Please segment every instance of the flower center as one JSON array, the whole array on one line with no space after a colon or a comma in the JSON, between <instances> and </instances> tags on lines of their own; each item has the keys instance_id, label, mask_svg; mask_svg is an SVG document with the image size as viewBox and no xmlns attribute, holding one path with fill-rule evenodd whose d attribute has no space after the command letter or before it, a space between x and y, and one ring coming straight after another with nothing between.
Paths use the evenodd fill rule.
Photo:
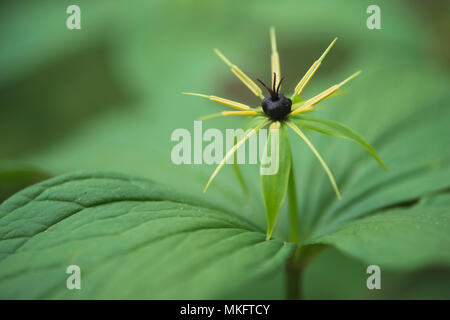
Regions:
<instances>
[{"instance_id":1,"label":"flower center","mask_svg":"<svg viewBox=\"0 0 450 320\"><path fill-rule=\"evenodd\" d=\"M284 76L280 81L276 89L275 90L276 78L276 73L274 73L273 87L271 88L269 87L259 79L257 79L267 90L271 96L266 97L262 102L262 107L265 114L274 120L283 120L291 111L292 102L291 99L285 97L283 94L279 93L280 85L284 78Z\"/></svg>"},{"instance_id":2,"label":"flower center","mask_svg":"<svg viewBox=\"0 0 450 320\"><path fill-rule=\"evenodd\" d=\"M291 111L292 102L291 99L287 98L282 94L278 94L278 98L274 99L270 96L265 98L262 103L262 107L265 114L274 120L283 120Z\"/></svg>"}]
</instances>

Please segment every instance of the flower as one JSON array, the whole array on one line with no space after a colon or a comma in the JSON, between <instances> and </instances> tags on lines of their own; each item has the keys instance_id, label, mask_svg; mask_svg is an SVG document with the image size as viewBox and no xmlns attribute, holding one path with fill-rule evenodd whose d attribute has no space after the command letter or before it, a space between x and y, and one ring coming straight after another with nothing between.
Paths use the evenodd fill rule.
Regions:
<instances>
[{"instance_id":1,"label":"flower","mask_svg":"<svg viewBox=\"0 0 450 320\"><path fill-rule=\"evenodd\" d=\"M269 95L265 98L260 87L239 68L228 60L218 49L214 49L215 53L229 66L233 74L257 96L261 98L261 106L253 108L245 104L211 95L207 95L195 93L182 93L188 95L199 96L235 109L237 111L225 111L202 118L206 119L219 116L244 116L255 117L257 120L252 127L226 154L209 179L204 190L205 192L213 180L229 158L253 135L258 131L268 125L270 126L270 131L277 130L283 130L287 132L287 127L291 128L307 145L319 161L325 171L338 198L341 197L337 184L330 170L322 157L300 127L307 128L327 135L349 139L361 145L383 168L388 170L368 142L353 130L337 122L314 117L306 114L315 110L315 106L338 90L361 73L360 70L341 82L332 86L324 91L307 100L303 100L299 97L337 40L336 37L318 59L312 65L296 86L292 95L288 98L280 92L282 81L279 56L276 43L275 31L272 26L270 30L271 50L271 69L273 76L271 87L256 78L267 90ZM288 159L283 164L288 168L282 168L275 178L265 179L261 176L268 223L268 239L270 237L275 221L284 199L291 173L290 148L285 148ZM266 185L275 183L282 184L277 186L282 192L275 191ZM280 146L284 143L289 144L289 139L286 133L280 141Z\"/></svg>"}]
</instances>

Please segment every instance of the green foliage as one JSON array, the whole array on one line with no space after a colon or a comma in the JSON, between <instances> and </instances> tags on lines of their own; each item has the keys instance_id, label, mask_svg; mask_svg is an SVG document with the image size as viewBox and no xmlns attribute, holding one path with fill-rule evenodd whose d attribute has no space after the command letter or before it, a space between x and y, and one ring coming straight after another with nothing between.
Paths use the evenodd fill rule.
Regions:
<instances>
[{"instance_id":1,"label":"green foliage","mask_svg":"<svg viewBox=\"0 0 450 320\"><path fill-rule=\"evenodd\" d=\"M382 1L383 30L368 31L364 24L366 2L282 1L259 0L210 2L157 1L145 2L116 1L108 7L99 2L79 1L84 17L81 33L64 29L65 3L46 1L12 4L1 11L0 94L7 98L0 113L2 139L0 158L14 161L18 168L31 168L56 176L77 170L121 172L125 175L66 175L29 187L3 203L0 210L0 296L7 298L29 297L92 298L224 298L284 298L284 261L293 247L278 240L264 241L265 219L256 166L240 167L249 192L243 195L230 167L226 168L205 196L201 192L214 167L210 166L177 166L169 161L171 132L177 128L192 129L192 120L218 110L215 106L178 95L188 89L229 96L256 106L259 102L243 86L235 85L235 79L214 56L212 48L219 47L253 78L269 79L268 60L267 20L260 17L271 13L270 23L277 27L282 72L287 78L282 92L291 92L296 81L335 35L341 38L303 94L307 99L360 67L365 72L345 90L350 94L333 97L319 107L320 117L344 123L366 137L390 170L387 174L360 148L341 140L329 139L308 130L319 127L330 133L342 135L335 127L309 120L310 129L303 130L329 165L343 196L338 202L320 165L304 143L292 138L291 151L295 163L300 239L305 244L327 244L329 248L312 261L305 272L305 298L449 298L449 255L448 232L450 172L449 79L443 56L446 35L421 14L428 6L415 7L400 2ZM81 292L65 291L66 265L78 263L87 274ZM382 265L383 289L381 293L368 292L365 285L367 263ZM0 175L6 196L41 179L8 174ZM288 239L288 217L282 207L272 238ZM226 119L204 121L204 127L235 128L242 125L242 119ZM164 182L168 188L144 179Z\"/></svg>"},{"instance_id":2,"label":"green foliage","mask_svg":"<svg viewBox=\"0 0 450 320\"><path fill-rule=\"evenodd\" d=\"M318 238L314 242L331 244L345 252L369 264L376 262L382 268L407 270L417 268L429 264L450 264L450 255L447 251L450 247L450 204L445 206L438 206L416 205L409 209L396 208L357 220L335 232ZM450 199L450 195L445 198Z\"/></svg>"},{"instance_id":3,"label":"green foliage","mask_svg":"<svg viewBox=\"0 0 450 320\"><path fill-rule=\"evenodd\" d=\"M277 218L286 195L291 167L291 154L288 130L287 126L283 124L281 127L279 122L275 122L270 126L264 154L270 159L275 160L268 163L261 162L261 185L265 208L267 224L267 240L271 237ZM269 171L271 167L277 173L268 172L263 174L263 171ZM279 153L278 156L274 155L276 149Z\"/></svg>"},{"instance_id":4,"label":"green foliage","mask_svg":"<svg viewBox=\"0 0 450 320\"><path fill-rule=\"evenodd\" d=\"M201 201L184 196L151 181L110 174L72 174L45 181L15 195L0 207L1 236L0 247L0 298L82 298L93 299L122 298L220 298L233 291L281 271L285 261L292 251L293 245L277 240L265 241L264 233L250 222L227 213L218 211ZM69 291L65 288L66 268L74 263L82 269L83 279L82 290Z\"/></svg>"}]
</instances>

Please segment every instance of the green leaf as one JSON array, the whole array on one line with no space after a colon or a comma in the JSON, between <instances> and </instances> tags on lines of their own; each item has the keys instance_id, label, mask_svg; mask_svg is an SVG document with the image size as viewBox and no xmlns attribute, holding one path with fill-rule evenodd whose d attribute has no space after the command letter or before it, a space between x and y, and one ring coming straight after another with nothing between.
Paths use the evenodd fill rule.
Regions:
<instances>
[{"instance_id":1,"label":"green leaf","mask_svg":"<svg viewBox=\"0 0 450 320\"><path fill-rule=\"evenodd\" d=\"M330 38L338 24L341 40L327 59L328 70L322 68L305 92L305 99L322 90L348 72L361 67L365 75L348 87L348 95L324 101L316 111L328 118L343 122L360 132L371 142L391 171L387 174L358 148L344 141L315 135L310 138L332 169L343 195L342 201L337 201L320 166L305 144L297 139L293 143L300 227L305 236L320 233L388 206L421 197L425 194L450 187L450 135L448 99L448 76L439 59L428 59L422 46L433 47L426 21L418 18L413 10L405 10L405 4L389 4L391 33L374 33L359 27L361 7L359 2L347 2L338 15L319 17L315 14L322 4L318 2L302 3L301 13L295 0L282 4L266 1L264 7L258 2L250 3L237 12L232 6L219 7L224 19L219 19L210 24L225 46L222 50L238 55L239 67L261 71L267 60L247 53L261 51L261 44L268 40L263 21L247 29L240 23L231 25L222 21L246 21L239 18L244 14L258 16L270 7L280 35L281 45L291 49L281 52L283 64L293 75L286 89L294 85ZM64 12L66 6L53 2L43 5L31 2L1 12L4 19L1 81L5 84L4 90L16 92L12 97L23 95L23 79L35 89L32 75L49 65L56 71L44 73L50 79L64 80L67 74L59 66L60 57L82 54L94 43L105 43L105 54L114 58L107 68L124 89L140 97L107 114L94 115L81 127L46 147L40 147L17 160L55 174L76 170L95 170L99 168L152 178L198 196L212 170L209 166L173 165L167 157L173 144L168 143L171 133L177 128L191 129L193 120L212 111L209 105L179 98L179 91L198 89L235 98L255 106L257 99L232 85L240 86L232 75L227 75L210 50L217 45L217 37L210 37L211 30L190 22L199 21L219 9L213 4L191 7L188 15L183 4L172 7L155 3L136 6L130 14L122 15L124 6L129 7L129 0L105 9L103 5L83 0L82 4L91 21L81 33L75 32L68 34L66 29L54 27L62 22L56 12ZM232 175L223 174L205 197L235 213L249 217L250 211L241 205L245 200ZM14 98L12 109L2 115L17 114L17 118L3 123L16 127L25 121L23 109ZM263 211L259 188L249 188L253 213ZM214 126L221 129L238 126L243 119L213 119ZM42 107L48 99L54 100L54 92L40 90L32 101ZM100 27L114 20L125 32L112 36L110 31ZM240 166L249 183L258 179L255 168ZM192 34L196 35L194 41L179 52L178 44ZM305 28L315 32L305 33L296 27L300 15ZM276 231L288 230L284 219L279 219ZM183 30L169 23L167 17L184 24ZM41 28L35 28L35 22L44 20L52 22ZM49 118L55 123L64 123L56 113ZM155 39L172 39L154 46ZM39 118L33 117L35 126L42 127ZM256 35L261 41L247 41ZM165 25L164 32L154 26ZM77 90L90 84L84 81ZM169 100L174 107L165 108ZM16 139L9 139L15 148ZM343 3L332 7L342 9ZM174 61L167 65L160 61ZM438 102L433 97L443 97ZM33 35L24 39L23 34Z\"/></svg>"},{"instance_id":2,"label":"green leaf","mask_svg":"<svg viewBox=\"0 0 450 320\"><path fill-rule=\"evenodd\" d=\"M317 203L309 208L313 212L321 212L316 217L316 225L314 233L322 234L331 228L366 215L375 213L384 208L406 202L419 200L436 192L442 192L450 187L450 150L448 146L450 140L448 121L450 109L441 107L448 98L441 98L427 104L422 104L418 111L396 117L391 114L385 114L389 111L386 107L380 115L391 118L380 122L381 129L359 114L354 115L348 110L339 114L345 114L345 119L353 119L354 126L364 128L364 132L372 132L371 139L383 159L389 166L389 173L382 173L372 160L355 152L351 145L339 143L341 141L330 142L331 139L320 139L320 142L330 144L328 154L329 161L334 163L338 170L337 180L343 188L343 199L339 202ZM314 195L308 194L306 198L311 199ZM369 119L373 119L376 115L369 115Z\"/></svg>"},{"instance_id":3,"label":"green leaf","mask_svg":"<svg viewBox=\"0 0 450 320\"><path fill-rule=\"evenodd\" d=\"M289 174L291 166L291 153L288 132L286 125L282 125L278 122L273 122L270 127L263 158L260 170L262 191L266 213L267 227L267 240L271 237L277 218L285 197L289 180Z\"/></svg>"},{"instance_id":4,"label":"green leaf","mask_svg":"<svg viewBox=\"0 0 450 320\"><path fill-rule=\"evenodd\" d=\"M199 200L188 197L148 180L131 178L123 175L97 174L70 174L45 181L16 194L0 206L0 297L4 299L62 298L66 299L153 298L208 299L228 296L240 288L251 285L252 281L260 282L262 278L282 272L285 260L291 253L293 245L275 240L265 241L264 232L245 220L216 209L211 205ZM66 285L67 276L66 270L69 265L78 265L81 270L81 290L67 290Z\"/></svg>"},{"instance_id":5,"label":"green leaf","mask_svg":"<svg viewBox=\"0 0 450 320\"><path fill-rule=\"evenodd\" d=\"M360 135L356 132L350 128L338 122L317 117L303 114L298 114L291 118L297 124L305 128L309 129L331 136L348 139L359 144L386 170L388 170L385 165L377 155L371 145Z\"/></svg>"},{"instance_id":6,"label":"green leaf","mask_svg":"<svg viewBox=\"0 0 450 320\"><path fill-rule=\"evenodd\" d=\"M378 213L355 221L334 232L310 241L314 243L332 244L344 252L369 264L376 264L383 268L400 269L404 270L417 268L432 264L450 264L450 206L447 201L447 206L429 206L417 205L411 208L397 208ZM447 200L450 198L447 194Z\"/></svg>"}]
</instances>

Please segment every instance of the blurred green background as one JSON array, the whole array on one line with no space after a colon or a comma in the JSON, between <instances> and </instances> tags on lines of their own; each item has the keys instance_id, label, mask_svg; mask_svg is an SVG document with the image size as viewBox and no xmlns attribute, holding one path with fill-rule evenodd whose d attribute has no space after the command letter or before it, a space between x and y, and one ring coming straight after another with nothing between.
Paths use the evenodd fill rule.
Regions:
<instances>
[{"instance_id":1,"label":"blurred green background","mask_svg":"<svg viewBox=\"0 0 450 320\"><path fill-rule=\"evenodd\" d=\"M427 103L441 103L446 100L449 85L450 49L448 40L450 3L446 1L277 1L257 0L235 1L168 0L136 1L56 1L7 1L0 4L0 36L2 47L0 54L0 201L26 186L51 176L78 170L104 170L121 172L156 180L198 196L214 167L204 165L176 166L170 161L171 133L176 128L193 129L193 121L204 115L222 110L218 105L179 94L183 91L202 92L256 105L258 101L229 71L211 50L216 47L253 78L258 77L269 82L270 68L269 25L276 26L282 72L286 77L284 91L292 91L299 79L335 36L340 38L304 93L309 97L362 68L364 74L345 89L343 94L324 103L323 113L335 115L368 138L375 137L393 122L407 118L409 110L420 110ZM374 293L365 287L365 266L335 250L328 250L313 263L305 275L305 298L449 298L450 271L436 267L404 273L394 272L383 275L383 290ZM219 175L207 197L235 212L245 203L229 168ZM244 173L250 184L252 204L246 213L263 225L264 221L257 168L249 166ZM66 7L75 3L81 7L81 30L67 30ZM372 3L381 7L382 30L368 30L366 9ZM236 128L242 125L243 119L215 119L204 123L203 127ZM348 145L337 144L328 154L339 148L343 153L335 167L339 168L351 159ZM270 297L283 298L283 290L274 278L274 289ZM304 148L298 143L295 157L300 159ZM314 211L314 204L306 203L301 205Z\"/></svg>"}]
</instances>

